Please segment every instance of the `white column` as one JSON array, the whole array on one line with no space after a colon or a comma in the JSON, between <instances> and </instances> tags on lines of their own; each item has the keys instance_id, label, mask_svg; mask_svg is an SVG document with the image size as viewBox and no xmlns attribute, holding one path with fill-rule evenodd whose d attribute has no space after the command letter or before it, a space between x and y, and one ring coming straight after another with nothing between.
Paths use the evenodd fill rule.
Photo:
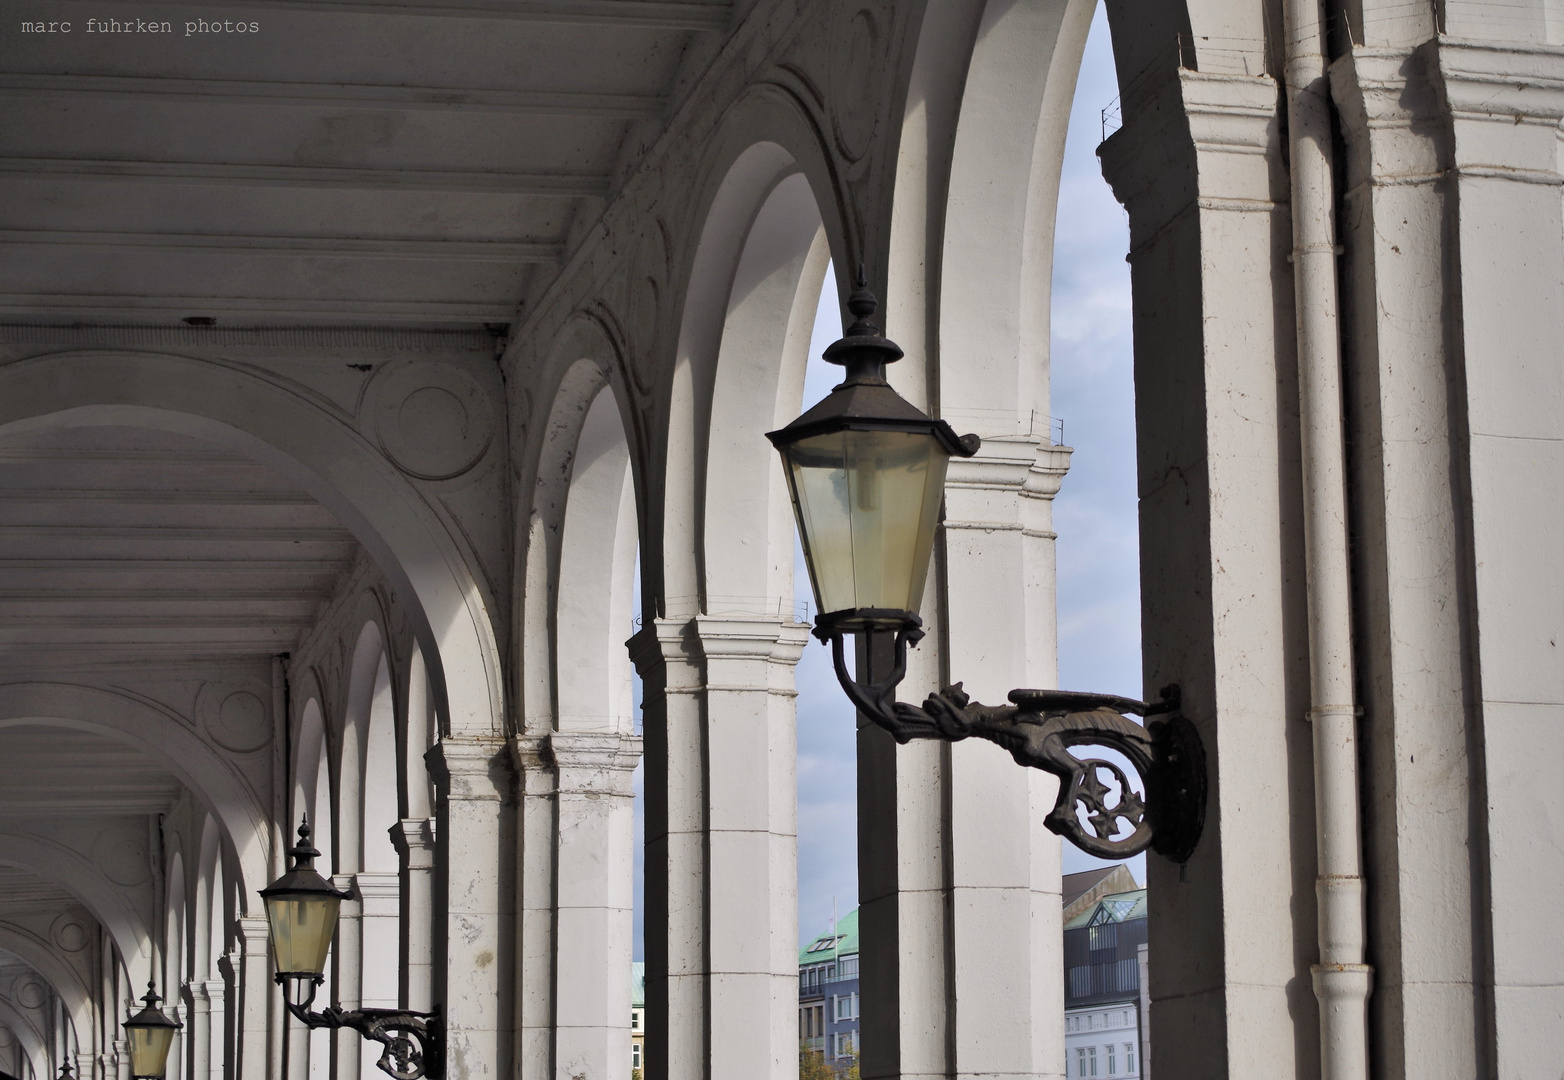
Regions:
<instances>
[{"instance_id":1,"label":"white column","mask_svg":"<svg viewBox=\"0 0 1564 1080\"><path fill-rule=\"evenodd\" d=\"M548 736L548 753L556 774L557 847L555 860L554 1065L555 1075L604 1077L608 1080L629 1080L631 975L633 956L633 772L641 752L641 739L627 734L559 731Z\"/></svg>"},{"instance_id":2,"label":"white column","mask_svg":"<svg viewBox=\"0 0 1564 1080\"><path fill-rule=\"evenodd\" d=\"M503 873L506 821L505 802L513 797L514 778L505 741L499 737L465 736L441 739L427 757L439 790L439 853L444 859L437 881L445 893L436 906L439 929L436 938L435 994L442 1004L447 1030L447 1080L490 1080L498 1076L510 1034L510 964L501 962L501 940L509 938L511 879Z\"/></svg>"},{"instance_id":3,"label":"white column","mask_svg":"<svg viewBox=\"0 0 1564 1080\"><path fill-rule=\"evenodd\" d=\"M522 958L516 973L516 1051L515 1072L519 1080L553 1080L554 1024L554 965L556 932L554 875L557 840L555 793L556 781L545 734L514 737L509 741L518 790L516 876L518 955Z\"/></svg>"},{"instance_id":4,"label":"white column","mask_svg":"<svg viewBox=\"0 0 1564 1080\"><path fill-rule=\"evenodd\" d=\"M793 671L809 636L807 625L761 618L698 616L694 623L705 660L709 948L710 1076L782 1079L797 1069L796 687Z\"/></svg>"},{"instance_id":5,"label":"white column","mask_svg":"<svg viewBox=\"0 0 1564 1080\"><path fill-rule=\"evenodd\" d=\"M404 819L392 828L392 837L401 859L399 996L401 1006L418 1011L429 1011L432 1003L432 940L434 912L435 819Z\"/></svg>"},{"instance_id":6,"label":"white column","mask_svg":"<svg viewBox=\"0 0 1564 1080\"><path fill-rule=\"evenodd\" d=\"M1318 1073L1318 1017L1309 968L1316 960L1313 821L1314 792L1309 707L1295 340L1287 257L1291 244L1276 83L1268 78L1178 70L1146 82L1125 108L1125 124L1100 149L1105 174L1130 215L1140 510L1144 688L1181 684L1185 711L1204 743L1210 788L1203 838L1184 867L1149 854L1150 932L1157 963L1150 973L1153 1071L1164 1076L1304 1076Z\"/></svg>"},{"instance_id":7,"label":"white column","mask_svg":"<svg viewBox=\"0 0 1564 1080\"><path fill-rule=\"evenodd\" d=\"M399 919L401 911L399 874L393 873L361 872L353 876L354 889L360 898L360 935L361 939L359 997L363 1007L397 1008L400 997L399 953L400 949Z\"/></svg>"},{"instance_id":8,"label":"white column","mask_svg":"<svg viewBox=\"0 0 1564 1080\"><path fill-rule=\"evenodd\" d=\"M1019 767L1007 753L985 742L973 740L952 745L949 759L951 948L954 956L951 984L957 1006L952 1023L953 1069L958 1077L1003 1075L1058 1076L1063 1061L1059 842L1041 824L1056 795L1057 781L1043 772ZM1001 704L1012 688L1056 685L1056 651L1051 617L1032 609L1052 606L1052 541L1047 503L1063 474L1063 455L1047 451L1053 471L1032 470L1039 460L1035 439L988 440L976 458L953 461L947 482L944 533L949 679L961 682L976 701ZM1021 498L1027 481L1037 481L1039 498Z\"/></svg>"},{"instance_id":9,"label":"white column","mask_svg":"<svg viewBox=\"0 0 1564 1080\"><path fill-rule=\"evenodd\" d=\"M648 1080L703 1080L706 1076L708 1007L706 977L707 931L705 909L707 874L701 686L702 674L699 649L687 620L653 619L631 640L631 657L642 677L646 766L645 781L645 899L646 1011L645 1074Z\"/></svg>"},{"instance_id":10,"label":"white column","mask_svg":"<svg viewBox=\"0 0 1564 1080\"><path fill-rule=\"evenodd\" d=\"M1446 289L1425 287L1443 276L1449 256L1439 223L1447 212L1449 182L1440 163L1448 137L1438 97L1423 87L1422 61L1408 48L1356 48L1332 66L1332 90L1346 139L1345 186L1341 212L1343 333L1356 465L1353 538L1362 570L1354 588L1362 637L1356 650L1364 718L1360 725L1364 819L1365 864L1374 874L1366 899L1374 967L1370 1037L1376 1078L1404 1080L1452 1071L1482 1074L1477 1051L1482 1007L1473 985L1477 978L1473 910L1470 760L1459 564L1465 539L1449 484L1456 462L1450 441L1429 434L1449 431L1451 406Z\"/></svg>"},{"instance_id":11,"label":"white column","mask_svg":"<svg viewBox=\"0 0 1564 1080\"><path fill-rule=\"evenodd\" d=\"M210 1020L210 999L206 991L207 983L193 981L186 985L190 1007L190 1018L188 1040L190 1051L185 1080L207 1080L210 1074L211 1033Z\"/></svg>"},{"instance_id":12,"label":"white column","mask_svg":"<svg viewBox=\"0 0 1564 1080\"><path fill-rule=\"evenodd\" d=\"M796 742L793 669L807 639L807 626L762 617L699 616L683 626L661 619L637 635L631 649L647 683L647 836L648 1076L669 1078L786 1077L797 1068L796 853ZM668 1024L667 1048L658 1048L658 1024ZM666 937L656 932L663 917L669 921ZM667 981L661 985L659 963L666 963Z\"/></svg>"},{"instance_id":13,"label":"white column","mask_svg":"<svg viewBox=\"0 0 1564 1080\"><path fill-rule=\"evenodd\" d=\"M227 984L221 980L210 980L197 984L207 1004L208 1014L206 1061L207 1065L206 1080L225 1080L225 1053ZM194 1074L191 1080L201 1080L200 1074Z\"/></svg>"},{"instance_id":14,"label":"white column","mask_svg":"<svg viewBox=\"0 0 1564 1080\"><path fill-rule=\"evenodd\" d=\"M1477 666L1467 688L1468 720L1481 735L1477 848L1488 865L1479 903L1487 909L1487 926L1478 926L1491 951L1492 1032L1484 1034L1478 1070L1505 1077L1550 1076L1559 1069L1559 1022L1564 1010L1564 926L1549 918L1530 928L1524 892L1552 893L1564 888L1564 860L1556 820L1539 816L1539 794L1556 788L1557 763L1564 759L1564 569L1559 538L1564 535L1564 289L1564 177L1557 134L1564 114L1564 52L1539 40L1471 40L1500 34L1524 37L1543 32L1542 21L1498 23L1474 4L1437 45L1438 80L1450 114L1453 187L1444 188L1456 214L1459 297L1451 296L1459 393L1454 438L1467 457L1458 496L1469 519L1468 662Z\"/></svg>"},{"instance_id":15,"label":"white column","mask_svg":"<svg viewBox=\"0 0 1564 1080\"><path fill-rule=\"evenodd\" d=\"M281 993L271 978L270 966L269 927L264 914L239 918L236 931L239 966L237 983L240 992L239 1013L236 1029L236 1049L238 1064L235 1073L236 1080L272 1080L279 1074L273 1070L269 1046L272 995Z\"/></svg>"},{"instance_id":16,"label":"white column","mask_svg":"<svg viewBox=\"0 0 1564 1080\"><path fill-rule=\"evenodd\" d=\"M353 1011L362 1007L363 928L362 923L363 906L362 895L356 890L356 875L337 874L331 878L333 886L340 890L353 889L355 899L343 901L340 907L331 958L332 972L329 982L333 1002L344 1010ZM347 1029L334 1029L329 1034L330 1053L334 1064L331 1075L335 1080L351 1080L361 1075L360 1063L363 1040L357 1033Z\"/></svg>"}]
</instances>

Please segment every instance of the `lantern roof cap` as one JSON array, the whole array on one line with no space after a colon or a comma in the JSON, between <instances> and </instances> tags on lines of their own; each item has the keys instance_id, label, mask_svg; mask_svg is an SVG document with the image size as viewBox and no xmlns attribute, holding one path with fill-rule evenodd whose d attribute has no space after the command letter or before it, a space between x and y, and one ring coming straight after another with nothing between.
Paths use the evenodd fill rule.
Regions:
<instances>
[{"instance_id":1,"label":"lantern roof cap","mask_svg":"<svg viewBox=\"0 0 1564 1080\"><path fill-rule=\"evenodd\" d=\"M144 1008L124 1022L123 1026L149 1028L156 1027L177 1028L182 1027L179 1023L169 1018L158 1006L160 999L155 990L155 983L149 981L147 994L143 996Z\"/></svg>"},{"instance_id":2,"label":"lantern roof cap","mask_svg":"<svg viewBox=\"0 0 1564 1080\"><path fill-rule=\"evenodd\" d=\"M340 899L353 899L352 892L337 889L314 869L314 859L320 856L321 852L314 848L310 841L311 832L306 814L298 830L298 840L288 853L294 861L292 866L280 877L259 893L262 898L290 894L318 894L327 895Z\"/></svg>"},{"instance_id":3,"label":"lantern roof cap","mask_svg":"<svg viewBox=\"0 0 1564 1080\"><path fill-rule=\"evenodd\" d=\"M975 454L981 443L976 435L958 436L946 421L932 418L901 396L886 382L885 367L904 355L900 347L882 335L881 328L870 320L879 306L860 265L857 286L847 305L856 318L842 337L824 350L823 359L846 367L845 378L831 393L782 429L766 434L779 449L811 436L845 430L895 430L934 435L950 455L968 457Z\"/></svg>"}]
</instances>

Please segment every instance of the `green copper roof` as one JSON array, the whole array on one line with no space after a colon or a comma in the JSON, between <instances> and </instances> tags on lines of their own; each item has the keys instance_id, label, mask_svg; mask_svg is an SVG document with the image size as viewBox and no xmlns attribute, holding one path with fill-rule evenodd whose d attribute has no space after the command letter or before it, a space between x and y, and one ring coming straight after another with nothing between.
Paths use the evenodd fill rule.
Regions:
<instances>
[{"instance_id":1,"label":"green copper roof","mask_svg":"<svg viewBox=\"0 0 1564 1080\"><path fill-rule=\"evenodd\" d=\"M645 962L632 962L632 1007L644 1007L645 1003Z\"/></svg>"},{"instance_id":2,"label":"green copper roof","mask_svg":"<svg viewBox=\"0 0 1564 1080\"><path fill-rule=\"evenodd\" d=\"M859 950L858 921L858 911L856 908L837 920L834 932L827 930L799 951L799 965L804 966L831 960L840 956L857 954Z\"/></svg>"},{"instance_id":3,"label":"green copper roof","mask_svg":"<svg viewBox=\"0 0 1564 1080\"><path fill-rule=\"evenodd\" d=\"M1145 888L1131 891L1107 895L1098 900L1096 904L1069 921L1064 928L1070 929L1108 922L1122 922L1127 920L1147 917L1147 894Z\"/></svg>"}]
</instances>

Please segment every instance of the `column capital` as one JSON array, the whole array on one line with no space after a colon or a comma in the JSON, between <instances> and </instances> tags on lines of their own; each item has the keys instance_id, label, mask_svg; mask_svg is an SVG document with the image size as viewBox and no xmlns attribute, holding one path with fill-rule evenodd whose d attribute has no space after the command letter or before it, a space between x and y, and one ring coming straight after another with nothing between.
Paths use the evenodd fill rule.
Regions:
<instances>
[{"instance_id":1,"label":"column capital","mask_svg":"<svg viewBox=\"0 0 1564 1080\"><path fill-rule=\"evenodd\" d=\"M443 738L424 755L431 775L449 800L501 801L511 792L513 773L505 738L498 736L484 735L480 736L454 736Z\"/></svg>"},{"instance_id":2,"label":"column capital","mask_svg":"<svg viewBox=\"0 0 1564 1080\"><path fill-rule=\"evenodd\" d=\"M809 638L809 624L763 616L730 614L726 615L700 615L693 620L694 636L705 659L763 660L791 667L797 663Z\"/></svg>"},{"instance_id":3,"label":"column capital","mask_svg":"<svg viewBox=\"0 0 1564 1080\"><path fill-rule=\"evenodd\" d=\"M361 912L364 917L395 917L399 914L400 898L400 875L395 872L366 872L351 875L353 886L360 899Z\"/></svg>"},{"instance_id":4,"label":"column capital","mask_svg":"<svg viewBox=\"0 0 1564 1080\"><path fill-rule=\"evenodd\" d=\"M570 732L553 732L548 737L548 753L557 771L557 792L564 794L578 793L633 797L632 775L642 755L643 743L641 737L625 733Z\"/></svg>"},{"instance_id":5,"label":"column capital","mask_svg":"<svg viewBox=\"0 0 1564 1080\"><path fill-rule=\"evenodd\" d=\"M209 983L204 981L192 981L186 983L184 987L189 997L193 1010L197 1013L204 1013L209 1011L212 1000Z\"/></svg>"},{"instance_id":6,"label":"column capital","mask_svg":"<svg viewBox=\"0 0 1564 1080\"><path fill-rule=\"evenodd\" d=\"M632 662L643 679L663 669L672 661L688 661L693 653L688 641L691 625L691 619L654 619L645 620L641 629L626 642Z\"/></svg>"},{"instance_id":7,"label":"column capital","mask_svg":"<svg viewBox=\"0 0 1564 1080\"><path fill-rule=\"evenodd\" d=\"M387 831L400 854L408 860L409 867L413 869L426 869L432 867L436 848L436 820L432 818L401 819Z\"/></svg>"},{"instance_id":8,"label":"column capital","mask_svg":"<svg viewBox=\"0 0 1564 1080\"><path fill-rule=\"evenodd\" d=\"M1269 76L1219 75L1179 69L1176 78L1169 77L1125 105L1125 124L1098 149L1104 177L1131 216L1131 259L1169 223L1192 208L1267 213L1289 202L1289 181L1282 162L1281 110L1277 82Z\"/></svg>"},{"instance_id":9,"label":"column capital","mask_svg":"<svg viewBox=\"0 0 1564 1080\"><path fill-rule=\"evenodd\" d=\"M269 947L270 926L265 915L247 915L237 918L235 925L235 931L241 954L246 958L255 957L264 958Z\"/></svg>"}]
</instances>

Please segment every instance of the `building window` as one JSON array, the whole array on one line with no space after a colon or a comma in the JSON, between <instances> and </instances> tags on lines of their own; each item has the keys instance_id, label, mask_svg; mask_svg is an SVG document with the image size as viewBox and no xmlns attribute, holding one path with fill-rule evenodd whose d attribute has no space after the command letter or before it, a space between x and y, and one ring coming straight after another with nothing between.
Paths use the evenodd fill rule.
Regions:
<instances>
[{"instance_id":1,"label":"building window","mask_svg":"<svg viewBox=\"0 0 1564 1080\"><path fill-rule=\"evenodd\" d=\"M1092 1078L1098 1076L1097 1047L1087 1047L1087 1056L1089 1068L1089 1074Z\"/></svg>"},{"instance_id":2,"label":"building window","mask_svg":"<svg viewBox=\"0 0 1564 1080\"><path fill-rule=\"evenodd\" d=\"M1087 1076L1087 1071L1086 1050L1083 1048L1077 1048L1078 1064L1077 1076L1083 1078Z\"/></svg>"},{"instance_id":3,"label":"building window","mask_svg":"<svg viewBox=\"0 0 1564 1080\"><path fill-rule=\"evenodd\" d=\"M854 1032L845 1032L836 1034L835 1041L835 1056L839 1058L850 1056L853 1049Z\"/></svg>"},{"instance_id":4,"label":"building window","mask_svg":"<svg viewBox=\"0 0 1564 1080\"><path fill-rule=\"evenodd\" d=\"M840 977L844 979L856 977L859 971L859 959L856 954L839 958L838 969Z\"/></svg>"},{"instance_id":5,"label":"building window","mask_svg":"<svg viewBox=\"0 0 1564 1080\"><path fill-rule=\"evenodd\" d=\"M632 1043L632 1069L640 1069L642 1066L642 1046L638 1043Z\"/></svg>"},{"instance_id":6,"label":"building window","mask_svg":"<svg viewBox=\"0 0 1564 1080\"><path fill-rule=\"evenodd\" d=\"M858 1014L858 992L834 996L834 1018L838 1021L842 1021L856 1019Z\"/></svg>"},{"instance_id":7,"label":"building window","mask_svg":"<svg viewBox=\"0 0 1564 1080\"><path fill-rule=\"evenodd\" d=\"M638 1009L632 1009L631 1026L632 1031L637 1031L641 1030L642 1011Z\"/></svg>"},{"instance_id":8,"label":"building window","mask_svg":"<svg viewBox=\"0 0 1564 1080\"><path fill-rule=\"evenodd\" d=\"M1135 1044L1131 1043L1126 1043L1124 1047L1125 1051L1126 1067L1127 1072L1132 1073L1136 1071L1136 1063Z\"/></svg>"},{"instance_id":9,"label":"building window","mask_svg":"<svg viewBox=\"0 0 1564 1080\"><path fill-rule=\"evenodd\" d=\"M1116 1046L1110 1043L1106 1048L1106 1071L1108 1076L1113 1076L1116 1071Z\"/></svg>"}]
</instances>

